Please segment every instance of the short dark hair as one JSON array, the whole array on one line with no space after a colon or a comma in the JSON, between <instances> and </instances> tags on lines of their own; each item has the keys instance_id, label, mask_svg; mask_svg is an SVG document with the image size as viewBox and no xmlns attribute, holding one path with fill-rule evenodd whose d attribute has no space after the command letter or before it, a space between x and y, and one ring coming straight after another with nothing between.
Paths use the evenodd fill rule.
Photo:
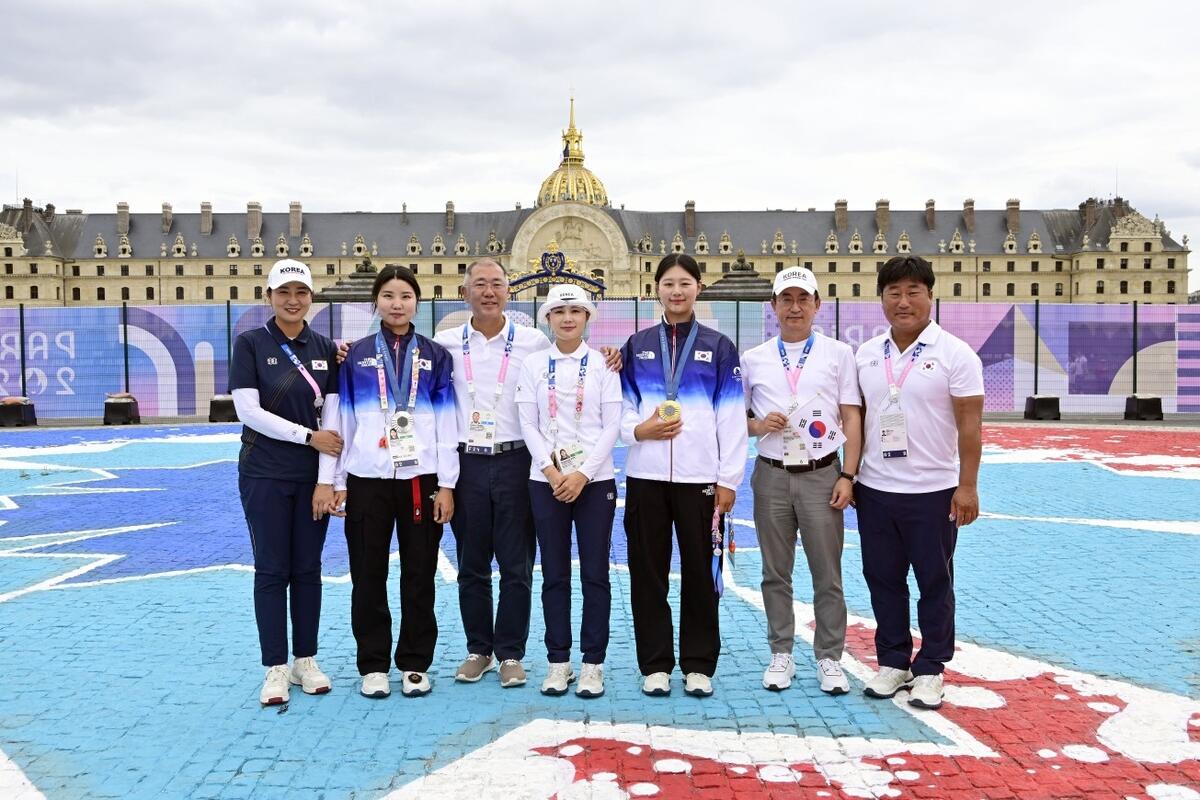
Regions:
<instances>
[{"instance_id":1,"label":"short dark hair","mask_svg":"<svg viewBox=\"0 0 1200 800\"><path fill-rule=\"evenodd\" d=\"M891 258L880 268L877 278L878 293L882 294L887 286L905 279L912 279L924 284L932 291L935 283L935 277L932 265L928 260L916 255L903 255Z\"/></svg>"},{"instance_id":2,"label":"short dark hair","mask_svg":"<svg viewBox=\"0 0 1200 800\"><path fill-rule=\"evenodd\" d=\"M665 273L673 267L677 266L682 268L692 276L697 282L701 282L701 272L698 264L693 257L685 253L672 253L667 255L659 262L654 279L656 284L660 281Z\"/></svg>"},{"instance_id":3,"label":"short dark hair","mask_svg":"<svg viewBox=\"0 0 1200 800\"><path fill-rule=\"evenodd\" d=\"M409 268L402 265L386 265L377 275L372 287L371 296L372 303L376 301L383 286L390 281L397 279L408 283L412 288L417 299L421 297L420 287L414 274Z\"/></svg>"}]
</instances>

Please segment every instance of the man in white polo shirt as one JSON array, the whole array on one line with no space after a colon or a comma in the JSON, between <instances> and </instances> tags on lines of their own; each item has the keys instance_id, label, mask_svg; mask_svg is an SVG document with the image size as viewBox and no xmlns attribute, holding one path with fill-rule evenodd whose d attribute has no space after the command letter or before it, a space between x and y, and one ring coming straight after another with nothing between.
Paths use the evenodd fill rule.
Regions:
<instances>
[{"instance_id":1,"label":"man in white polo shirt","mask_svg":"<svg viewBox=\"0 0 1200 800\"><path fill-rule=\"evenodd\" d=\"M984 390L981 360L966 343L941 329L930 317L934 274L930 262L912 255L892 257L879 271L878 286L890 331L863 344L856 354L859 381L866 407L863 460L855 490L864 572L877 624L875 639L879 672L864 688L868 697L889 698L911 685L909 704L922 708L941 707L944 664L952 659L955 643L953 561L958 529L979 517L977 478L981 455L981 424ZM917 607L922 646L913 658L907 576L911 566L920 592Z\"/></svg>"},{"instance_id":2,"label":"man in white polo shirt","mask_svg":"<svg viewBox=\"0 0 1200 800\"><path fill-rule=\"evenodd\" d=\"M797 267L781 271L775 278L771 303L781 334L746 352L742 359L743 383L750 412L749 435L758 437L758 454L752 478L755 522L762 560L762 590L772 657L763 677L763 687L776 691L789 687L795 671L793 655L795 621L792 582L798 529L812 578L815 620L814 652L820 689L833 695L847 692L850 687L839 662L844 648L847 614L842 588L843 510L852 499L852 485L861 451L861 402L853 353L849 346L813 331L813 321L821 304L816 279L810 270ZM839 465L837 448L844 441L847 469Z\"/></svg>"}]
</instances>

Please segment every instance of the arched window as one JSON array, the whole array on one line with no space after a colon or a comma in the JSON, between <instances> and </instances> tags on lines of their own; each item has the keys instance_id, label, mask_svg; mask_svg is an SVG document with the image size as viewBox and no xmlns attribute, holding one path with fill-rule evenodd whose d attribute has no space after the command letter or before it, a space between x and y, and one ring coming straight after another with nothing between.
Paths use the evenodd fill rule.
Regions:
<instances>
[{"instance_id":1,"label":"arched window","mask_svg":"<svg viewBox=\"0 0 1200 800\"><path fill-rule=\"evenodd\" d=\"M175 300L183 300L184 298L185 292L184 288L180 286L181 287L176 287L175 296Z\"/></svg>"},{"instance_id":2,"label":"arched window","mask_svg":"<svg viewBox=\"0 0 1200 800\"><path fill-rule=\"evenodd\" d=\"M1167 282L1167 294L1176 294L1176 283L1173 279Z\"/></svg>"},{"instance_id":3,"label":"arched window","mask_svg":"<svg viewBox=\"0 0 1200 800\"><path fill-rule=\"evenodd\" d=\"M955 283L953 286L953 297L960 297L962 294L962 287L961 283Z\"/></svg>"},{"instance_id":4,"label":"arched window","mask_svg":"<svg viewBox=\"0 0 1200 800\"><path fill-rule=\"evenodd\" d=\"M861 285L855 282L852 286L852 296L857 297L861 295Z\"/></svg>"},{"instance_id":5,"label":"arched window","mask_svg":"<svg viewBox=\"0 0 1200 800\"><path fill-rule=\"evenodd\" d=\"M1006 283L1006 296L1010 297L1015 296L1015 284L1011 283Z\"/></svg>"},{"instance_id":6,"label":"arched window","mask_svg":"<svg viewBox=\"0 0 1200 800\"><path fill-rule=\"evenodd\" d=\"M991 288L990 283L984 283L982 286L982 296L987 297L991 295Z\"/></svg>"},{"instance_id":7,"label":"arched window","mask_svg":"<svg viewBox=\"0 0 1200 800\"><path fill-rule=\"evenodd\" d=\"M1123 280L1119 282L1119 293L1123 295L1128 293L1128 281Z\"/></svg>"},{"instance_id":8,"label":"arched window","mask_svg":"<svg viewBox=\"0 0 1200 800\"><path fill-rule=\"evenodd\" d=\"M1143 281L1143 294L1152 294L1152 281Z\"/></svg>"},{"instance_id":9,"label":"arched window","mask_svg":"<svg viewBox=\"0 0 1200 800\"><path fill-rule=\"evenodd\" d=\"M1096 282L1096 294L1104 294L1104 282L1105 281L1101 280Z\"/></svg>"},{"instance_id":10,"label":"arched window","mask_svg":"<svg viewBox=\"0 0 1200 800\"><path fill-rule=\"evenodd\" d=\"M105 301L105 288L97 288L97 301Z\"/></svg>"},{"instance_id":11,"label":"arched window","mask_svg":"<svg viewBox=\"0 0 1200 800\"><path fill-rule=\"evenodd\" d=\"M830 283L827 294L828 297L836 297L836 288L837 288L836 284Z\"/></svg>"}]
</instances>

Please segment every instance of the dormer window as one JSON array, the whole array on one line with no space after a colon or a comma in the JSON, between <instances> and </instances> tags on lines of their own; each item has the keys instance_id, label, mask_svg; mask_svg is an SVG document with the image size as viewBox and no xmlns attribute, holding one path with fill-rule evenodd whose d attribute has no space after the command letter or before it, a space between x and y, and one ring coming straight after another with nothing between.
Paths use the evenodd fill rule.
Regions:
<instances>
[{"instance_id":1,"label":"dormer window","mask_svg":"<svg viewBox=\"0 0 1200 800\"><path fill-rule=\"evenodd\" d=\"M497 238L494 230L490 230L487 246L487 252L490 254L495 254L501 252L501 244Z\"/></svg>"},{"instance_id":2,"label":"dormer window","mask_svg":"<svg viewBox=\"0 0 1200 800\"><path fill-rule=\"evenodd\" d=\"M850 240L849 247L849 252L852 254L861 254L863 250L862 238L858 230L856 229Z\"/></svg>"},{"instance_id":3,"label":"dormer window","mask_svg":"<svg viewBox=\"0 0 1200 800\"><path fill-rule=\"evenodd\" d=\"M830 230L825 243L825 254L837 254L839 250L839 243L834 231Z\"/></svg>"},{"instance_id":4,"label":"dormer window","mask_svg":"<svg viewBox=\"0 0 1200 800\"><path fill-rule=\"evenodd\" d=\"M887 243L882 231L878 231L873 241L873 253L878 254L886 254L888 249Z\"/></svg>"},{"instance_id":5,"label":"dormer window","mask_svg":"<svg viewBox=\"0 0 1200 800\"><path fill-rule=\"evenodd\" d=\"M240 245L235 236L231 235L228 240L227 247L227 255L230 257L240 257Z\"/></svg>"},{"instance_id":6,"label":"dormer window","mask_svg":"<svg viewBox=\"0 0 1200 800\"><path fill-rule=\"evenodd\" d=\"M455 254L460 256L469 254L469 245L461 232L455 245Z\"/></svg>"},{"instance_id":7,"label":"dormer window","mask_svg":"<svg viewBox=\"0 0 1200 800\"><path fill-rule=\"evenodd\" d=\"M897 253L906 254L911 252L911 241L906 231L902 231L897 244Z\"/></svg>"},{"instance_id":8,"label":"dormer window","mask_svg":"<svg viewBox=\"0 0 1200 800\"><path fill-rule=\"evenodd\" d=\"M440 256L445 254L446 250L444 240L440 233L434 236L431 253L435 256Z\"/></svg>"},{"instance_id":9,"label":"dormer window","mask_svg":"<svg viewBox=\"0 0 1200 800\"><path fill-rule=\"evenodd\" d=\"M719 254L732 254L732 240L727 230L723 232L723 233L719 241Z\"/></svg>"},{"instance_id":10,"label":"dormer window","mask_svg":"<svg viewBox=\"0 0 1200 800\"><path fill-rule=\"evenodd\" d=\"M1012 231L1010 230L1007 235L1003 245L1004 252L1009 254L1016 253L1017 245L1015 237Z\"/></svg>"},{"instance_id":11,"label":"dormer window","mask_svg":"<svg viewBox=\"0 0 1200 800\"><path fill-rule=\"evenodd\" d=\"M1027 243L1027 249L1029 253L1042 253L1041 247L1040 236L1035 230L1031 235Z\"/></svg>"},{"instance_id":12,"label":"dormer window","mask_svg":"<svg viewBox=\"0 0 1200 800\"><path fill-rule=\"evenodd\" d=\"M251 253L252 257L262 257L265 253L265 248L261 237L254 237L251 242Z\"/></svg>"},{"instance_id":13,"label":"dormer window","mask_svg":"<svg viewBox=\"0 0 1200 800\"><path fill-rule=\"evenodd\" d=\"M772 252L775 254L782 254L786 252L786 244L781 229L776 230L772 244Z\"/></svg>"},{"instance_id":14,"label":"dormer window","mask_svg":"<svg viewBox=\"0 0 1200 800\"><path fill-rule=\"evenodd\" d=\"M355 235L353 250L353 254L356 256L361 256L365 255L367 251L365 239L361 233Z\"/></svg>"},{"instance_id":15,"label":"dormer window","mask_svg":"<svg viewBox=\"0 0 1200 800\"><path fill-rule=\"evenodd\" d=\"M181 257L186 255L186 247L185 242L181 234L177 234L172 248L172 254L176 257Z\"/></svg>"},{"instance_id":16,"label":"dormer window","mask_svg":"<svg viewBox=\"0 0 1200 800\"><path fill-rule=\"evenodd\" d=\"M280 234L277 240L276 249L276 256L282 258L288 256L289 248L287 241L284 235Z\"/></svg>"},{"instance_id":17,"label":"dormer window","mask_svg":"<svg viewBox=\"0 0 1200 800\"><path fill-rule=\"evenodd\" d=\"M679 231L676 231L672 241L672 253L682 253L684 249L684 244L683 239Z\"/></svg>"},{"instance_id":18,"label":"dormer window","mask_svg":"<svg viewBox=\"0 0 1200 800\"><path fill-rule=\"evenodd\" d=\"M132 251L128 235L122 234L119 241L118 252L118 257L132 257Z\"/></svg>"},{"instance_id":19,"label":"dormer window","mask_svg":"<svg viewBox=\"0 0 1200 800\"><path fill-rule=\"evenodd\" d=\"M649 253L653 252L653 243L649 233L644 233L637 245L639 252L645 253Z\"/></svg>"},{"instance_id":20,"label":"dormer window","mask_svg":"<svg viewBox=\"0 0 1200 800\"><path fill-rule=\"evenodd\" d=\"M697 238L695 248L696 254L701 255L707 255L709 252L709 248L706 236L704 232L701 232Z\"/></svg>"},{"instance_id":21,"label":"dormer window","mask_svg":"<svg viewBox=\"0 0 1200 800\"><path fill-rule=\"evenodd\" d=\"M305 233L302 239L300 249L300 255L303 257L311 257L313 254L313 244L309 234Z\"/></svg>"},{"instance_id":22,"label":"dormer window","mask_svg":"<svg viewBox=\"0 0 1200 800\"><path fill-rule=\"evenodd\" d=\"M956 228L956 229L950 243L950 252L954 254L963 254L964 244L960 231Z\"/></svg>"},{"instance_id":23,"label":"dormer window","mask_svg":"<svg viewBox=\"0 0 1200 800\"><path fill-rule=\"evenodd\" d=\"M95 240L93 252L94 252L94 257L99 258L107 257L107 247L105 242L101 235L98 234Z\"/></svg>"},{"instance_id":24,"label":"dormer window","mask_svg":"<svg viewBox=\"0 0 1200 800\"><path fill-rule=\"evenodd\" d=\"M410 235L407 246L407 254L411 256L418 256L422 254L422 250L421 245L415 233Z\"/></svg>"}]
</instances>

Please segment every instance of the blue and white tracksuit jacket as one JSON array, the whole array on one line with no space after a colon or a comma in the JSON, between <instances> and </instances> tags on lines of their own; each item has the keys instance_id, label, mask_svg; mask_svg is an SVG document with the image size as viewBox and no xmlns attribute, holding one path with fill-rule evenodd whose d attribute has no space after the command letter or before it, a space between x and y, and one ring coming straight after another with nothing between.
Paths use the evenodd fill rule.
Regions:
<instances>
[{"instance_id":1,"label":"blue and white tracksuit jacket","mask_svg":"<svg viewBox=\"0 0 1200 800\"><path fill-rule=\"evenodd\" d=\"M676 325L665 322L634 334L622 348L622 374L623 408L620 437L629 447L625 471L630 477L682 483L717 484L736 491L743 479L748 452L748 439L744 393L738 351L730 339L717 331L693 320ZM687 358L676 399L682 406L683 430L672 440L635 441L634 428L652 414L666 398L666 383L660 351L660 330L666 331L668 346L675 358ZM691 353L681 353L692 325L700 327Z\"/></svg>"},{"instance_id":2,"label":"blue and white tracksuit jacket","mask_svg":"<svg viewBox=\"0 0 1200 800\"><path fill-rule=\"evenodd\" d=\"M412 332L401 338L397 375L402 368L406 349L411 349L414 335L419 349L419 376L415 407L408 410L413 414L419 464L398 469L393 467L388 448L379 445L386 432L385 417L380 405L375 334L363 337L352 346L339 372L338 419L344 446L335 471L334 486L344 490L348 473L359 477L407 479L436 472L439 487L454 488L459 475L458 444L458 422L452 378L452 360L445 348L419 333ZM394 358L395 334L384 330L388 357ZM395 413L397 406L391 385L387 385L390 415Z\"/></svg>"}]
</instances>

